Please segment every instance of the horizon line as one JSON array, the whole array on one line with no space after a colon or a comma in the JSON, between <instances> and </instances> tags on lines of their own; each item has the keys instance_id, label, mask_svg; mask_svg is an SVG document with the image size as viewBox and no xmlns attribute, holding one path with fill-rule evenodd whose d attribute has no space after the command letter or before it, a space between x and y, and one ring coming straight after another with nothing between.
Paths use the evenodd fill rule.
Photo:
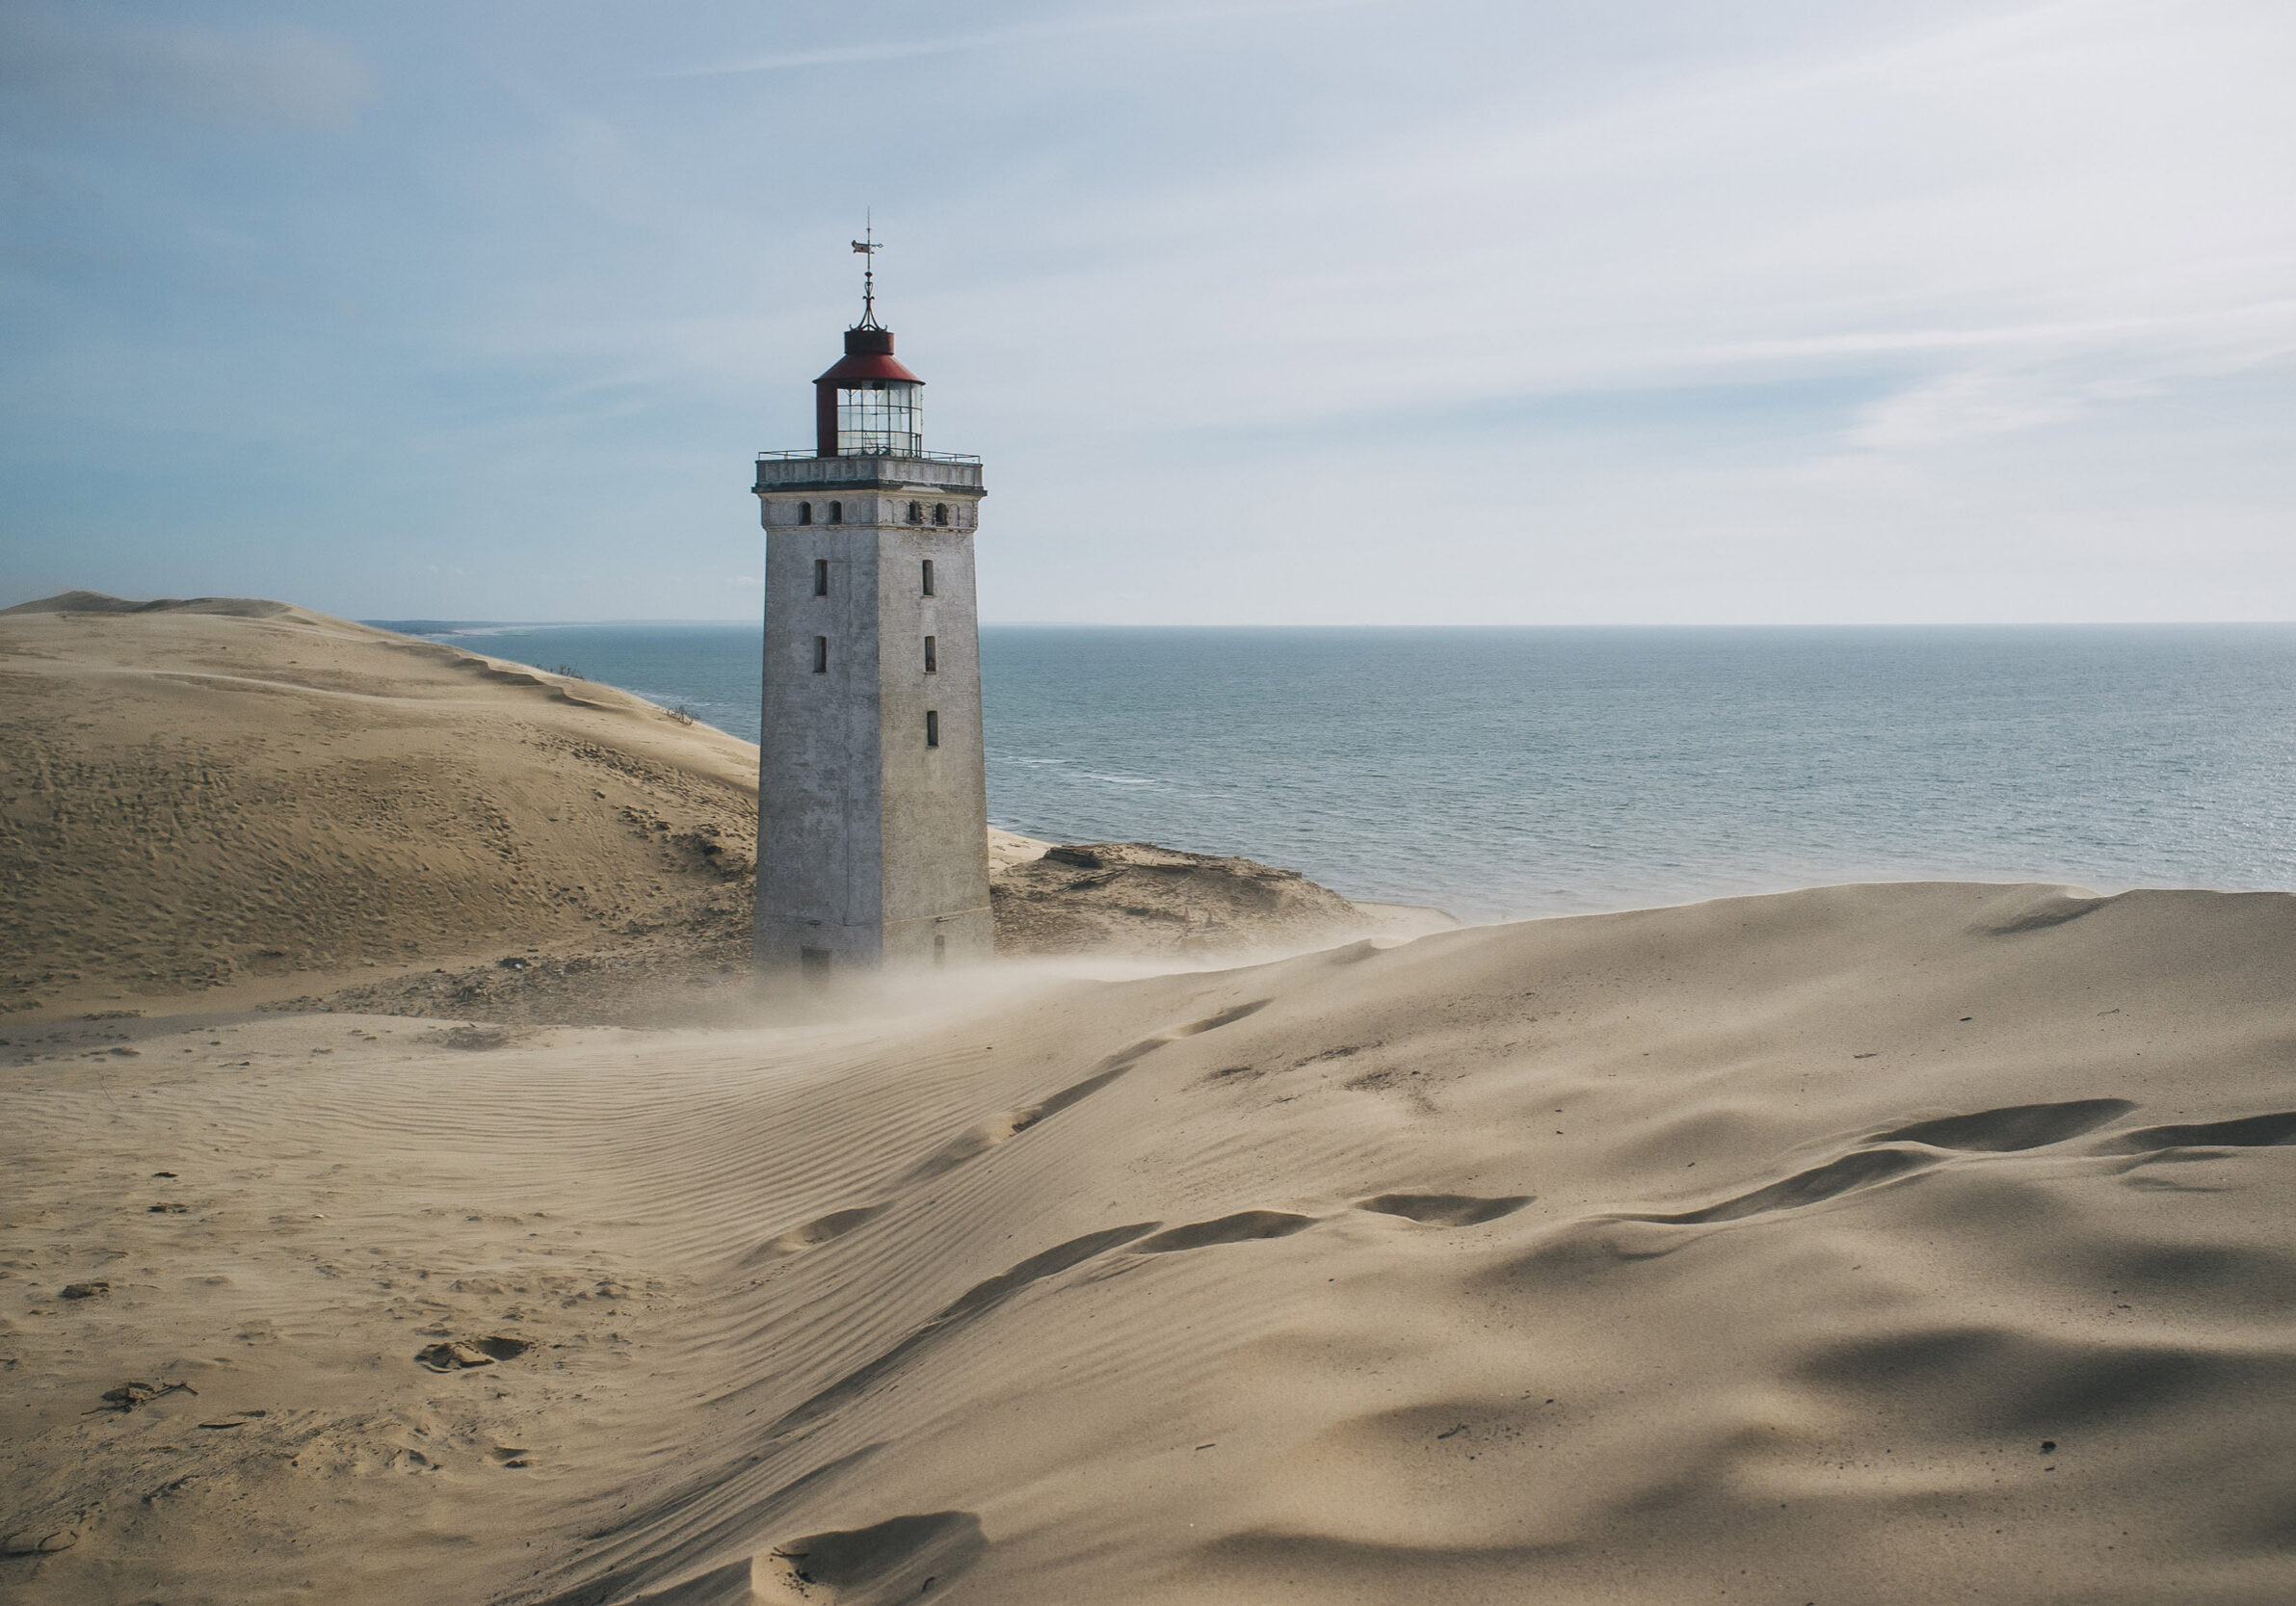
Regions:
<instances>
[{"instance_id":1,"label":"horizon line","mask_svg":"<svg viewBox=\"0 0 2296 1606\"><path fill-rule=\"evenodd\" d=\"M1497 622L1383 622L1379 621L1292 622L1227 621L1219 623L1112 621L1086 619L981 619L982 628L1043 628L1138 630L1785 630L2207 628L2296 626L2296 618L2183 619L2119 619L2072 620L2008 619ZM614 617L514 619L431 618L354 618L351 621L381 628L413 625L466 629L549 628L587 625L762 625L762 619L752 616Z\"/></svg>"}]
</instances>

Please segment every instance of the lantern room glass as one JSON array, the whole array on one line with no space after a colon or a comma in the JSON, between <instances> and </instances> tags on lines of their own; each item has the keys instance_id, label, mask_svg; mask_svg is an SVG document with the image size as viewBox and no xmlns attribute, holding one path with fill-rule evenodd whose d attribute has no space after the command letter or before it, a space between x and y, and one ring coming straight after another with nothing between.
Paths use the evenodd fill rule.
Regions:
<instances>
[{"instance_id":1,"label":"lantern room glass","mask_svg":"<svg viewBox=\"0 0 2296 1606\"><path fill-rule=\"evenodd\" d=\"M837 392L837 451L840 456L874 455L914 456L921 452L921 399L918 384L897 381L869 381L865 386L840 387Z\"/></svg>"}]
</instances>

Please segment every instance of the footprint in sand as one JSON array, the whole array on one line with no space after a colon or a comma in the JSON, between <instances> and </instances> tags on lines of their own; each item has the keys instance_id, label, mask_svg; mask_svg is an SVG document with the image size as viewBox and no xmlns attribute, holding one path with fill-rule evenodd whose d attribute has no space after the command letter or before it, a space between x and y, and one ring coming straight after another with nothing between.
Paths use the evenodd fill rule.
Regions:
<instances>
[{"instance_id":1,"label":"footprint in sand","mask_svg":"<svg viewBox=\"0 0 2296 1606\"><path fill-rule=\"evenodd\" d=\"M1251 1210L1204 1222L1174 1227L1151 1236L1134 1246L1135 1253L1166 1253L1213 1246L1290 1236L1314 1224L1317 1218L1285 1212Z\"/></svg>"},{"instance_id":2,"label":"footprint in sand","mask_svg":"<svg viewBox=\"0 0 2296 1606\"><path fill-rule=\"evenodd\" d=\"M2154 1151L2186 1146L2275 1146L2296 1144L2296 1112L2282 1112L2209 1122L2158 1126L2124 1133L2115 1140L2117 1146L2135 1151Z\"/></svg>"},{"instance_id":3,"label":"footprint in sand","mask_svg":"<svg viewBox=\"0 0 2296 1606\"><path fill-rule=\"evenodd\" d=\"M2088 1132L2137 1108L2133 1102L2118 1098L2098 1098L2064 1102L2018 1105L1922 1121L1875 1135L1868 1143L1913 1143L1940 1148L1985 1152L2013 1152L2052 1145Z\"/></svg>"},{"instance_id":4,"label":"footprint in sand","mask_svg":"<svg viewBox=\"0 0 2296 1606\"><path fill-rule=\"evenodd\" d=\"M1042 1106L1003 1112L970 1127L903 1173L896 1181L895 1188L904 1188L937 1177L1023 1132L1043 1118Z\"/></svg>"},{"instance_id":5,"label":"footprint in sand","mask_svg":"<svg viewBox=\"0 0 2296 1606\"><path fill-rule=\"evenodd\" d=\"M2114 1097L2011 1106L1926 1120L1886 1131L1866 1140L1869 1144L1918 1144L1930 1148L1978 1152L2019 1152L2052 1145L2087 1133L2137 1107L2130 1101ZM1902 1148L1869 1147L1712 1205L1679 1213L1623 1213L1615 1219L1681 1224L1695 1224L1731 1221L1812 1204L1936 1165L1939 1157Z\"/></svg>"},{"instance_id":6,"label":"footprint in sand","mask_svg":"<svg viewBox=\"0 0 2296 1606\"><path fill-rule=\"evenodd\" d=\"M1479 1224L1513 1214L1535 1200L1535 1196L1482 1197L1455 1194L1413 1194L1392 1193L1357 1201L1356 1209L1394 1216L1430 1225L1458 1226Z\"/></svg>"},{"instance_id":7,"label":"footprint in sand","mask_svg":"<svg viewBox=\"0 0 2296 1606\"><path fill-rule=\"evenodd\" d=\"M750 1568L751 1598L759 1602L842 1606L888 1606L936 1594L971 1567L990 1547L975 1513L946 1511L892 1518L864 1529L818 1533L788 1540L752 1559Z\"/></svg>"},{"instance_id":8,"label":"footprint in sand","mask_svg":"<svg viewBox=\"0 0 2296 1606\"><path fill-rule=\"evenodd\" d=\"M761 1245L745 1258L744 1264L754 1264L803 1252L833 1240L864 1224L884 1212L887 1205L881 1203L831 1213L791 1228Z\"/></svg>"},{"instance_id":9,"label":"footprint in sand","mask_svg":"<svg viewBox=\"0 0 2296 1606\"><path fill-rule=\"evenodd\" d=\"M1811 1204L1939 1163L1935 1157L1905 1149L1872 1149L1856 1152L1749 1193L1697 1210L1676 1213L1622 1213L1613 1219L1678 1224L1693 1224L1730 1221Z\"/></svg>"},{"instance_id":10,"label":"footprint in sand","mask_svg":"<svg viewBox=\"0 0 2296 1606\"><path fill-rule=\"evenodd\" d=\"M1263 999L1238 1005L1206 1018L1171 1030L1156 1040L1173 1040L1204 1033L1238 1021L1265 1008L1273 1000Z\"/></svg>"}]
</instances>

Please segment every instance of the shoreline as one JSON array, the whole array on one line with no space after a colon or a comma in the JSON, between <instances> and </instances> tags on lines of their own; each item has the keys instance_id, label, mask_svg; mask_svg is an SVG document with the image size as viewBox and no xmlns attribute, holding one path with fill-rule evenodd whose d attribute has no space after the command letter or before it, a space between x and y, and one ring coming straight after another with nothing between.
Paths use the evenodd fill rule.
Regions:
<instances>
[{"instance_id":1,"label":"shoreline","mask_svg":"<svg viewBox=\"0 0 2296 1606\"><path fill-rule=\"evenodd\" d=\"M13 698L7 728L26 759L11 791L0 865L15 917L0 926L0 1021L55 1022L119 1010L164 1013L311 1009L571 1024L747 1018L757 749L637 697L566 674L250 598L137 605L79 593L0 616ZM1053 846L991 829L992 888L1006 955L1163 956L1190 965L1334 943L1370 931L1437 929L1443 922L1424 912L1364 914L1312 882L1253 861L1130 844L1099 844L1117 863L1089 876L1041 862Z\"/></svg>"}]
</instances>

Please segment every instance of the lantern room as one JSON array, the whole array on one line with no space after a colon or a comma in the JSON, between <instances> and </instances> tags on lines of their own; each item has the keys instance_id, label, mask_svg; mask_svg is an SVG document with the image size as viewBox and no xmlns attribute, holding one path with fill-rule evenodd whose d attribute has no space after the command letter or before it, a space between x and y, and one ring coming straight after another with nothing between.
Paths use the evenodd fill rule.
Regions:
<instances>
[{"instance_id":1,"label":"lantern room","mask_svg":"<svg viewBox=\"0 0 2296 1606\"><path fill-rule=\"evenodd\" d=\"M881 456L915 457L921 455L921 381L893 357L894 335L866 317L861 325L844 331L845 356L817 380L817 454L822 457Z\"/></svg>"}]
</instances>

